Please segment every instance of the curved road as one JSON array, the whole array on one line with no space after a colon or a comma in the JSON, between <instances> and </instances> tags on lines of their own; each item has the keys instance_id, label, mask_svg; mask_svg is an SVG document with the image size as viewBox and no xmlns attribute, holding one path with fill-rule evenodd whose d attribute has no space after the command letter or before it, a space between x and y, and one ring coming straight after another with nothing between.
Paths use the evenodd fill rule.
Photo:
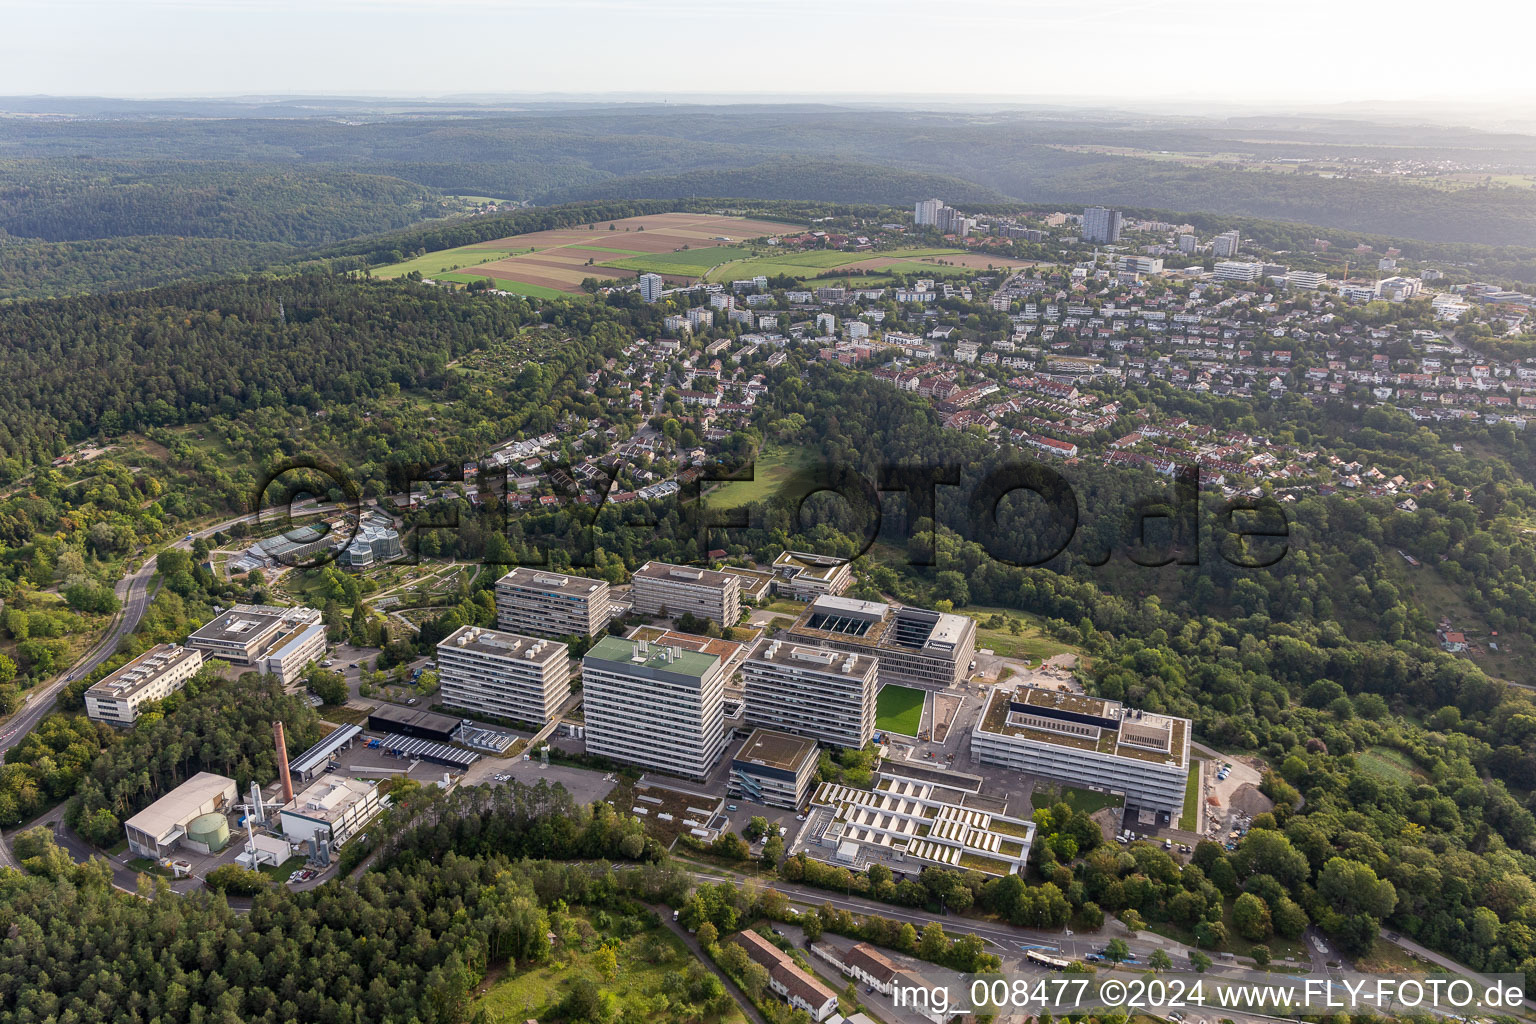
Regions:
<instances>
[{"instance_id":1,"label":"curved road","mask_svg":"<svg viewBox=\"0 0 1536 1024\"><path fill-rule=\"evenodd\" d=\"M121 606L107 632L68 670L53 681L28 691L24 706L0 727L0 759L51 711L61 690L69 684L86 676L115 653L121 640L137 628L151 599L151 585L156 569L155 559L150 557L138 571L123 578L113 587ZM171 548L189 549L194 537L206 537L241 522L252 522L260 513L251 513L224 521L195 532L172 543Z\"/></svg>"}]
</instances>

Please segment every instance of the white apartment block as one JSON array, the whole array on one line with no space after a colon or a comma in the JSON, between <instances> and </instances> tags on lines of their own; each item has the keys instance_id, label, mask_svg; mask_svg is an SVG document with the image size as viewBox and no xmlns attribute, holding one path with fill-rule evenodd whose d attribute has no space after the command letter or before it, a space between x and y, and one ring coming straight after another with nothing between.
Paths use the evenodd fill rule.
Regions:
<instances>
[{"instance_id":1,"label":"white apartment block","mask_svg":"<svg viewBox=\"0 0 1536 1024\"><path fill-rule=\"evenodd\" d=\"M591 648L582 659L583 703L587 752L619 762L699 780L706 778L724 751L724 673L719 655L607 636Z\"/></svg>"},{"instance_id":2,"label":"white apartment block","mask_svg":"<svg viewBox=\"0 0 1536 1024\"><path fill-rule=\"evenodd\" d=\"M326 630L318 610L302 607L281 607L265 605L236 605L190 635L186 646L201 651L205 657L221 659L235 665L249 666L256 671L277 676L284 686L297 680L311 661L321 658L326 648Z\"/></svg>"},{"instance_id":3,"label":"white apartment block","mask_svg":"<svg viewBox=\"0 0 1536 1024\"><path fill-rule=\"evenodd\" d=\"M843 747L862 748L873 737L879 662L875 657L773 640L743 664L747 722Z\"/></svg>"},{"instance_id":4,"label":"white apartment block","mask_svg":"<svg viewBox=\"0 0 1536 1024\"><path fill-rule=\"evenodd\" d=\"M1182 813L1190 765L1191 722L1187 719L1130 709L1116 701L1035 687L1018 687L1015 691L995 690L972 732L972 755L979 763L1004 766L1081 787L1092 787L1125 794L1127 804L1176 815Z\"/></svg>"},{"instance_id":5,"label":"white apartment block","mask_svg":"<svg viewBox=\"0 0 1536 1024\"><path fill-rule=\"evenodd\" d=\"M449 706L540 727L547 723L570 696L569 647L556 641L464 625L437 645L437 656L442 702Z\"/></svg>"},{"instance_id":6,"label":"white apartment block","mask_svg":"<svg viewBox=\"0 0 1536 1024\"><path fill-rule=\"evenodd\" d=\"M1236 230L1232 230L1217 235L1212 242L1212 253L1218 259L1235 257L1240 249L1241 241L1240 233Z\"/></svg>"},{"instance_id":7,"label":"white apartment block","mask_svg":"<svg viewBox=\"0 0 1536 1024\"><path fill-rule=\"evenodd\" d=\"M838 557L791 551L784 551L775 560L772 566L775 592L795 600L810 601L824 595L839 596L852 585L852 573L849 561Z\"/></svg>"},{"instance_id":8,"label":"white apartment block","mask_svg":"<svg viewBox=\"0 0 1536 1024\"><path fill-rule=\"evenodd\" d=\"M202 653L198 650L171 644L159 644L133 659L87 689L84 698L88 718L127 726L135 721L143 704L163 699L184 686L186 681L200 669L203 663Z\"/></svg>"},{"instance_id":9,"label":"white apartment block","mask_svg":"<svg viewBox=\"0 0 1536 1024\"><path fill-rule=\"evenodd\" d=\"M724 627L734 625L739 621L741 613L740 577L710 570L651 561L639 568L632 577L632 601L635 611L641 614L678 616L686 612L698 617L710 619Z\"/></svg>"},{"instance_id":10,"label":"white apartment block","mask_svg":"<svg viewBox=\"0 0 1536 1024\"><path fill-rule=\"evenodd\" d=\"M605 629L612 615L609 586L606 581L519 566L507 573L496 583L496 601L498 628L510 632L538 636L595 636Z\"/></svg>"},{"instance_id":11,"label":"white apartment block","mask_svg":"<svg viewBox=\"0 0 1536 1024\"><path fill-rule=\"evenodd\" d=\"M962 682L969 674L975 647L976 622L964 615L825 595L814 600L787 633L787 641L877 658L879 685L893 684L929 689L943 689Z\"/></svg>"},{"instance_id":12,"label":"white apartment block","mask_svg":"<svg viewBox=\"0 0 1536 1024\"><path fill-rule=\"evenodd\" d=\"M652 273L646 273L639 276L639 287L642 298L645 302L650 303L657 301L661 296L664 288L664 280L660 275Z\"/></svg>"}]
</instances>

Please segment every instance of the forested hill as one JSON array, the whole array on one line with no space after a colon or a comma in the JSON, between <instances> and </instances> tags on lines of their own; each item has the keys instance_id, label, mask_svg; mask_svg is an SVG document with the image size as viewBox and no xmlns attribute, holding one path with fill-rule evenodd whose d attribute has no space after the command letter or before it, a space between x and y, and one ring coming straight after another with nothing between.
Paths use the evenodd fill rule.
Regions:
<instances>
[{"instance_id":1,"label":"forested hill","mask_svg":"<svg viewBox=\"0 0 1536 1024\"><path fill-rule=\"evenodd\" d=\"M391 176L334 169L239 163L53 159L0 161L0 299L149 287L174 281L233 272L283 262L307 248L388 231L442 216L456 208L430 187Z\"/></svg>"},{"instance_id":2,"label":"forested hill","mask_svg":"<svg viewBox=\"0 0 1536 1024\"><path fill-rule=\"evenodd\" d=\"M698 170L676 175L630 177L555 191L542 197L540 201L557 203L591 199L635 199L704 196L728 196L762 200L780 199L843 203L881 203L907 207L919 200L942 194L951 205L1000 203L1009 197L993 188L950 175L909 171L876 165L819 160L782 159L743 168Z\"/></svg>"},{"instance_id":3,"label":"forested hill","mask_svg":"<svg viewBox=\"0 0 1536 1024\"><path fill-rule=\"evenodd\" d=\"M61 438L78 439L94 433L198 421L262 406L295 405L314 410L376 396L389 385L421 386L439 382L449 362L487 339L516 333L522 303L477 301L474 297L428 286L319 275L304 275L280 280L229 281L168 287L144 292L0 305L0 457L25 463L45 460Z\"/></svg>"}]
</instances>

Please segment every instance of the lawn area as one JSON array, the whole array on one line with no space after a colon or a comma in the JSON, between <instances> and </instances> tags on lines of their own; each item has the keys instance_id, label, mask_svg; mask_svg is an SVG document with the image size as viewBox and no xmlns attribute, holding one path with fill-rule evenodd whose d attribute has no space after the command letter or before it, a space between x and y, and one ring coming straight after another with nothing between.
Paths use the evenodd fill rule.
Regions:
<instances>
[{"instance_id":1,"label":"lawn area","mask_svg":"<svg viewBox=\"0 0 1536 1024\"><path fill-rule=\"evenodd\" d=\"M1059 654L1075 652L1075 648L1048 636L1035 617L1019 610L999 607L969 606L957 610L978 621L976 647L989 649L1001 657L1040 661ZM1017 622L1017 632L1013 624Z\"/></svg>"},{"instance_id":2,"label":"lawn area","mask_svg":"<svg viewBox=\"0 0 1536 1024\"><path fill-rule=\"evenodd\" d=\"M1035 809L1047 808L1059 802L1066 802L1075 812L1091 814L1108 807L1118 807L1124 805L1123 797L1084 788L1046 784L1035 787L1031 794L1031 806Z\"/></svg>"},{"instance_id":3,"label":"lawn area","mask_svg":"<svg viewBox=\"0 0 1536 1024\"><path fill-rule=\"evenodd\" d=\"M881 688L877 696L876 728L883 732L887 731L902 735L915 737L920 730L926 693L922 690L890 684Z\"/></svg>"},{"instance_id":4,"label":"lawn area","mask_svg":"<svg viewBox=\"0 0 1536 1024\"><path fill-rule=\"evenodd\" d=\"M1183 830L1190 831L1194 830L1198 822L1201 762L1192 758L1189 772L1183 810L1178 827Z\"/></svg>"},{"instance_id":5,"label":"lawn area","mask_svg":"<svg viewBox=\"0 0 1536 1024\"><path fill-rule=\"evenodd\" d=\"M474 245L432 252L394 265L372 270L372 276L387 279L396 278L412 272L420 272L424 277L435 278L461 268L467 268L505 258L514 254L528 252L528 249L486 248Z\"/></svg>"},{"instance_id":6,"label":"lawn area","mask_svg":"<svg viewBox=\"0 0 1536 1024\"><path fill-rule=\"evenodd\" d=\"M1422 774L1407 756L1392 748L1381 746L1373 746L1363 753L1356 755L1357 764L1365 770L1383 779L1405 787L1413 785Z\"/></svg>"},{"instance_id":7,"label":"lawn area","mask_svg":"<svg viewBox=\"0 0 1536 1024\"><path fill-rule=\"evenodd\" d=\"M644 272L653 272L667 274L696 275L724 263L743 259L753 254L751 250L734 246L712 246L667 253L644 254L622 259L602 261L601 266Z\"/></svg>"},{"instance_id":8,"label":"lawn area","mask_svg":"<svg viewBox=\"0 0 1536 1024\"><path fill-rule=\"evenodd\" d=\"M792 475L810 467L818 456L809 448L781 446L776 444L765 444L758 453L755 461L753 479L727 482L708 492L703 500L711 507L727 509L739 507L772 497Z\"/></svg>"},{"instance_id":9,"label":"lawn area","mask_svg":"<svg viewBox=\"0 0 1536 1024\"><path fill-rule=\"evenodd\" d=\"M609 912L599 911L586 915L579 912L551 913L551 929L559 937L547 961L540 966L493 972L477 992L471 1015L484 1009L486 1018L493 1021L554 1020L556 1010L578 977L588 976L618 1004L614 1019L667 1020L666 1004L686 1001L682 993L667 995L665 1004L660 998L673 985L689 986L688 972L693 965L704 971L681 941L662 925L655 925L622 939L602 925L610 919ZM598 953L605 941L615 948L617 975L605 979L598 964ZM746 1019L734 1002L723 1015L697 1018L719 1024L745 1024Z\"/></svg>"},{"instance_id":10,"label":"lawn area","mask_svg":"<svg viewBox=\"0 0 1536 1024\"><path fill-rule=\"evenodd\" d=\"M286 882L287 878L295 871L302 869L307 864L307 857L303 855L296 855L277 865L263 864L257 870L264 875L281 882Z\"/></svg>"}]
</instances>

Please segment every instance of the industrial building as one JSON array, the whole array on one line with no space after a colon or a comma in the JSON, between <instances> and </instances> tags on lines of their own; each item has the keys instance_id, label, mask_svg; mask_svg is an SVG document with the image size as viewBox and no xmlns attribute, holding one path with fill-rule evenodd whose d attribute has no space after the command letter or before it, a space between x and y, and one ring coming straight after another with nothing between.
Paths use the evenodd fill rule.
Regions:
<instances>
[{"instance_id":1,"label":"industrial building","mask_svg":"<svg viewBox=\"0 0 1536 1024\"><path fill-rule=\"evenodd\" d=\"M1080 787L1090 787L1124 794L1128 804L1172 814L1182 813L1190 764L1191 723L1188 719L1130 709L1113 700L1036 687L1020 687L1012 691L996 689L972 732L971 754L979 763L1006 766Z\"/></svg>"},{"instance_id":2,"label":"industrial building","mask_svg":"<svg viewBox=\"0 0 1536 1024\"><path fill-rule=\"evenodd\" d=\"M661 615L676 616L687 613L714 621L724 627L736 624L741 616L741 595L740 580L736 576L709 570L654 561L650 561L635 571L632 580L632 604L637 613L654 616Z\"/></svg>"},{"instance_id":3,"label":"industrial building","mask_svg":"<svg viewBox=\"0 0 1536 1024\"><path fill-rule=\"evenodd\" d=\"M802 807L814 782L818 761L817 744L812 740L764 729L756 729L733 757L727 784L727 794L770 806L793 810Z\"/></svg>"},{"instance_id":4,"label":"industrial building","mask_svg":"<svg viewBox=\"0 0 1536 1024\"><path fill-rule=\"evenodd\" d=\"M233 779L201 771L129 819L124 825L129 848L137 855L153 859L164 857L182 845L202 853L218 852L227 843L229 836L227 814L237 801L237 787Z\"/></svg>"},{"instance_id":5,"label":"industrial building","mask_svg":"<svg viewBox=\"0 0 1536 1024\"><path fill-rule=\"evenodd\" d=\"M582 659L583 701L587 752L617 761L702 780L719 760L725 745L723 702L724 675L719 656L684 649L675 645L656 645L609 636L598 642Z\"/></svg>"},{"instance_id":6,"label":"industrial building","mask_svg":"<svg viewBox=\"0 0 1536 1024\"><path fill-rule=\"evenodd\" d=\"M276 676L284 686L298 679L309 663L324 656L327 639L320 612L312 608L259 605L237 605L227 612L223 612L188 637L187 646L202 651L205 657L221 659L235 665L249 666L256 671Z\"/></svg>"},{"instance_id":7,"label":"industrial building","mask_svg":"<svg viewBox=\"0 0 1536 1024\"><path fill-rule=\"evenodd\" d=\"M333 776L315 782L281 808L282 833L292 843L301 843L312 839L340 846L355 834L378 814L383 807L377 791L377 782Z\"/></svg>"},{"instance_id":8,"label":"industrial building","mask_svg":"<svg viewBox=\"0 0 1536 1024\"><path fill-rule=\"evenodd\" d=\"M609 586L606 581L519 566L507 573L496 584L496 603L498 628L510 632L536 636L596 636L605 629L612 615Z\"/></svg>"},{"instance_id":9,"label":"industrial building","mask_svg":"<svg viewBox=\"0 0 1536 1024\"><path fill-rule=\"evenodd\" d=\"M791 551L784 551L773 561L774 587L778 594L795 600L810 601L822 596L841 596L851 586L853 579L849 561L838 557Z\"/></svg>"},{"instance_id":10,"label":"industrial building","mask_svg":"<svg viewBox=\"0 0 1536 1024\"><path fill-rule=\"evenodd\" d=\"M381 704L369 713L368 728L374 731L444 743L451 742L461 723L459 719L428 711L406 708L391 704Z\"/></svg>"},{"instance_id":11,"label":"industrial building","mask_svg":"<svg viewBox=\"0 0 1536 1024\"><path fill-rule=\"evenodd\" d=\"M186 681L201 668L204 660L200 651L172 644L159 644L146 651L89 687L83 695L87 714L91 719L129 726L137 719L140 707L146 703L160 700L183 687Z\"/></svg>"},{"instance_id":12,"label":"industrial building","mask_svg":"<svg viewBox=\"0 0 1536 1024\"><path fill-rule=\"evenodd\" d=\"M834 596L822 596L812 602L786 634L790 642L878 658L878 683L882 686L892 684L935 690L958 684L968 676L975 647L976 626L974 620L962 615Z\"/></svg>"},{"instance_id":13,"label":"industrial building","mask_svg":"<svg viewBox=\"0 0 1536 1024\"><path fill-rule=\"evenodd\" d=\"M557 641L465 625L439 643L436 654L443 704L542 728L559 710L570 694L569 648Z\"/></svg>"},{"instance_id":14,"label":"industrial building","mask_svg":"<svg viewBox=\"0 0 1536 1024\"><path fill-rule=\"evenodd\" d=\"M876 657L775 640L763 646L743 664L747 722L844 747L861 748L873 738L879 663Z\"/></svg>"}]
</instances>

